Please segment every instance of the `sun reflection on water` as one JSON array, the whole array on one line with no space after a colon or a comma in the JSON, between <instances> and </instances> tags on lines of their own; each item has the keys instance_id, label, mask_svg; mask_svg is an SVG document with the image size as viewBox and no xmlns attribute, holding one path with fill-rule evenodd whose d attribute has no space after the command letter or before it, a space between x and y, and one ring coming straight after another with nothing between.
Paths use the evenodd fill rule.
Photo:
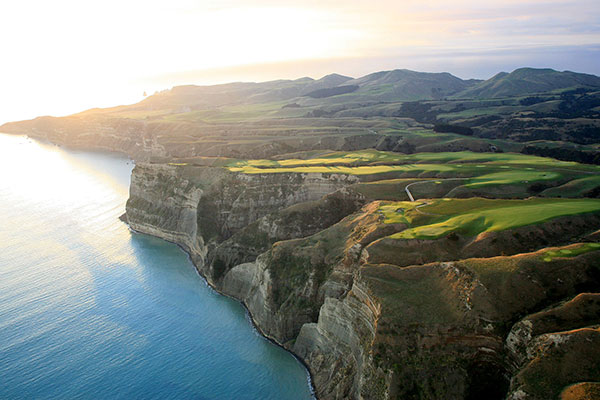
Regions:
<instances>
[{"instance_id":1,"label":"sun reflection on water","mask_svg":"<svg viewBox=\"0 0 600 400\"><path fill-rule=\"evenodd\" d=\"M118 218L124 211L132 163L124 158L111 155L69 151L25 138L0 135L0 314L0 398L259 398L263 399L310 398L306 372L292 356L254 333L240 304L211 291L199 277L184 253L174 245L155 238L132 233Z\"/></svg>"}]
</instances>

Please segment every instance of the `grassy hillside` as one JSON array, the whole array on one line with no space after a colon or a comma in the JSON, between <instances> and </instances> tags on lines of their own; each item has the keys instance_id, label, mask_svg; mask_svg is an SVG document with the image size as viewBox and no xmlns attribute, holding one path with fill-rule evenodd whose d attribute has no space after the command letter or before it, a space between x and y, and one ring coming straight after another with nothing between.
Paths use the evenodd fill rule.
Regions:
<instances>
[{"instance_id":1,"label":"grassy hillside","mask_svg":"<svg viewBox=\"0 0 600 400\"><path fill-rule=\"evenodd\" d=\"M104 109L94 109L62 118L45 117L3 125L0 130L9 133L20 133L78 147L99 147L108 150L117 139L121 142L113 147L139 159L161 155L170 160L200 156L221 156L241 158L272 158L283 153L320 150L356 150L373 148L403 153L472 151L479 152L519 152L600 165L600 78L591 75L526 68L507 74L500 74L486 81L463 80L446 73L426 73L404 70L381 71L355 79L335 74L318 79L305 78L255 83L234 83L210 86L180 86L157 93L136 104Z\"/></svg>"},{"instance_id":2,"label":"grassy hillside","mask_svg":"<svg viewBox=\"0 0 600 400\"><path fill-rule=\"evenodd\" d=\"M486 165L501 165L505 167L513 165L549 166L557 168L563 168L596 172L600 173L600 167L585 166L571 162L563 162L547 158L511 153L477 153L464 151L460 152L452 152L404 154L367 149L362 151L346 152L327 152L307 153L305 158L294 158L278 160L242 160L230 162L227 166L233 168L257 167L267 169L278 169L300 166L323 165L342 165L357 166L395 164L409 165L414 164L426 164L433 163L459 165L474 164L478 169Z\"/></svg>"},{"instance_id":3,"label":"grassy hillside","mask_svg":"<svg viewBox=\"0 0 600 400\"><path fill-rule=\"evenodd\" d=\"M385 181L370 186L362 185L361 189L370 196L377 192L375 199L394 199L403 199L407 185L416 197L466 197L470 196L524 198L534 194L549 197L567 197L594 196L600 189L600 167L511 153L477 153L469 152L401 154L374 150L364 150L353 152L316 152L295 154L296 158L222 161L220 165L227 167L230 171L248 174L295 173L316 173L357 175L363 182Z\"/></svg>"},{"instance_id":4,"label":"grassy hillside","mask_svg":"<svg viewBox=\"0 0 600 400\"><path fill-rule=\"evenodd\" d=\"M427 203L423 202L410 202L387 203L379 209L385 217L385 223L406 223L409 227L401 232L391 235L392 239L436 239L450 234L454 232L469 236L475 236L485 232L501 231L528 225L538 224L559 217L589 213L600 213L600 200L592 199L545 199L535 198L524 200L495 200L476 198L470 199L447 199L433 200Z\"/></svg>"},{"instance_id":5,"label":"grassy hillside","mask_svg":"<svg viewBox=\"0 0 600 400\"><path fill-rule=\"evenodd\" d=\"M500 73L488 80L477 84L456 95L457 98L501 98L548 92L564 89L569 89L577 87L581 87L600 88L600 78L594 75L574 73L569 71L561 72L550 69L521 68L509 73Z\"/></svg>"}]
</instances>

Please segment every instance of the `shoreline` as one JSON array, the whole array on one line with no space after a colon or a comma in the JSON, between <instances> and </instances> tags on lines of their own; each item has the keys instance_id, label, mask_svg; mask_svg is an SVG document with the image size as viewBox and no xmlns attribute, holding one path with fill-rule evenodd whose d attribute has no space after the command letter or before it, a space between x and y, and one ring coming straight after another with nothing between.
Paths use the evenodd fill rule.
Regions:
<instances>
[{"instance_id":1,"label":"shoreline","mask_svg":"<svg viewBox=\"0 0 600 400\"><path fill-rule=\"evenodd\" d=\"M263 330L257 325L256 321L244 301L223 293L213 286L200 271L198 267L194 262L189 252L184 246L179 243L171 241L159 236L153 235L135 230L128 224L126 211L117 218L125 224L130 231L137 234L142 234L154 237L176 245L184 252L198 275L206 284L213 291L220 295L231 299L242 305L250 321L252 326L261 337L286 351L302 364L307 373L307 378L309 389L313 399L319 399L316 393L313 374L307 363L298 355L291 350L286 348L280 343L273 338L265 334ZM22 137L48 145L55 146L70 151L77 151L103 154L127 158L135 165L137 160L125 152L113 149L101 148L90 148L58 144L48 139L29 135L25 133L19 134L0 132L0 134L12 136Z\"/></svg>"},{"instance_id":2,"label":"shoreline","mask_svg":"<svg viewBox=\"0 0 600 400\"><path fill-rule=\"evenodd\" d=\"M113 147L104 147L100 146L92 147L87 147L84 145L74 145L70 144L53 142L53 141L45 137L32 135L31 133L13 133L2 131L0 131L0 135L5 135L17 137L24 137L31 140L36 141L44 145L54 146L67 151L80 152L88 152L107 155L123 157L126 158L135 163L136 159L130 154L120 149L117 149Z\"/></svg>"},{"instance_id":3,"label":"shoreline","mask_svg":"<svg viewBox=\"0 0 600 400\"><path fill-rule=\"evenodd\" d=\"M287 348L270 336L264 333L264 332L258 325L252 314L245 303L245 302L227 294L221 292L208 281L205 276L203 276L198 267L194 262L188 250L182 245L176 242L171 241L161 237L138 231L132 228L127 221L126 212L117 218L124 223L132 233L146 235L157 238L176 245L185 253L188 259L193 266L197 274L205 283L209 288L219 295L234 300L243 306L246 315L248 316L252 326L262 338L281 348L290 354L303 365L307 373L307 380L312 398L318 400L312 371L308 365L301 357L291 350Z\"/></svg>"}]
</instances>

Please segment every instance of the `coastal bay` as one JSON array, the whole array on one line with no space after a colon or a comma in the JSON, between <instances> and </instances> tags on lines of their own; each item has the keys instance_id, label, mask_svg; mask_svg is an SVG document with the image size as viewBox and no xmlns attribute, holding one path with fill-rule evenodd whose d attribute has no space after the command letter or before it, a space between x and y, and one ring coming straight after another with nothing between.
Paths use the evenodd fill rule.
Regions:
<instances>
[{"instance_id":1,"label":"coastal bay","mask_svg":"<svg viewBox=\"0 0 600 400\"><path fill-rule=\"evenodd\" d=\"M74 152L19 136L0 135L0 162L3 172L0 182L0 234L2 241L0 256L0 360L2 378L0 397L71 398L243 398L312 398L306 369L292 355L263 338L255 331L243 307L237 302L214 292L198 274L184 252L175 245L149 236L133 233L117 218L124 212L132 163L126 158L105 153Z\"/></svg>"}]
</instances>

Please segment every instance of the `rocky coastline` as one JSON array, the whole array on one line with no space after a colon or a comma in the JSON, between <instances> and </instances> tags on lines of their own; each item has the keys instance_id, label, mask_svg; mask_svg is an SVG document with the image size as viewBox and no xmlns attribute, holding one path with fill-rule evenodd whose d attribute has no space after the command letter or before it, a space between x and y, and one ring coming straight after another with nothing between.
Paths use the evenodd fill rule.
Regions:
<instances>
[{"instance_id":1,"label":"rocky coastline","mask_svg":"<svg viewBox=\"0 0 600 400\"><path fill-rule=\"evenodd\" d=\"M130 198L127 204L126 221L133 230L158 237L178 244L187 252L199 272L215 290L242 302L247 309L258 331L266 337L296 355L307 366L316 389L316 395L322 397L318 388L319 378L315 373L313 358L329 352L324 349L314 352L317 345L312 338L318 334L319 324L314 317L319 315L320 302L325 302L325 294L318 300L314 292L315 301L304 313L291 315L275 308L272 278L268 270L268 254L259 255L256 259L253 255L264 248L256 249L257 244L251 244L249 254L254 260L237 264L238 259L228 260L232 265L227 265L225 273L219 270L219 263L215 257L219 252L219 242L227 242L220 236L227 234L226 230L245 227L259 220L264 224L269 224L267 216L299 203L315 201L342 188L341 197L348 196L356 203L352 210L362 204L357 195L344 193L343 188L356 180L345 176L324 176L317 174L302 177L277 175L276 180L283 180L276 188L273 196L265 196L265 186L261 185L255 193L257 197L253 199L248 187L263 177L255 178L218 171L208 167L197 170L189 176L198 179L192 183L186 179L182 179L181 168L170 166L139 163L133 173ZM206 210L205 214L198 208L203 196L210 198L214 191L234 200L220 210ZM209 225L214 224L218 229L207 234L199 229L195 221L203 221ZM165 200L162 184L166 180L171 182L173 190ZM307 231L279 233L283 239L295 235L304 237ZM228 182L227 188L235 190L234 194L223 194L219 181ZM162 216L144 208L144 205L162 208ZM238 199L240 195L247 197L247 203L258 202L250 209ZM328 291L347 291L332 282ZM336 306L328 300L325 309L330 310ZM226 221L219 221L218 214L228 215ZM281 187L289 189L287 195L281 195ZM161 181L155 181L156 174L161 174ZM241 179L232 184L231 179ZM266 230L273 231L271 224ZM344 374L346 379L353 374ZM147 197L151 193L158 197ZM273 187L272 182L265 185ZM350 393L346 389L344 395Z\"/></svg>"},{"instance_id":2,"label":"rocky coastline","mask_svg":"<svg viewBox=\"0 0 600 400\"><path fill-rule=\"evenodd\" d=\"M536 353L531 346L540 346L539 341L521 340L520 320L598 286L597 261L594 252L580 255L571 269L566 259L542 263L539 249L569 243L596 230L600 220L596 214L481 236L475 240L463 237L405 242L402 254L428 254L428 249L448 249L443 263L436 257L415 259L398 259L398 250L385 241L390 234L405 228L402 224L382 224L378 201L372 202L354 189L359 179L354 176L334 174L244 174L207 166L138 163L133 171L130 195L127 205L127 221L132 229L177 243L189 254L199 272L216 291L243 302L260 333L296 355L309 369L317 398L327 399L439 398L459 399L472 398L539 398L535 395L521 395L535 389L526 373ZM487 271L504 264L515 265L502 280L510 283L511 291L497 286L498 278L489 279ZM589 329L586 339L597 340L597 320L587 315L568 326ZM530 298L513 299L511 290L530 293ZM576 338L582 335L576 330L565 335ZM584 353L586 348L577 345L574 351Z\"/></svg>"}]
</instances>

